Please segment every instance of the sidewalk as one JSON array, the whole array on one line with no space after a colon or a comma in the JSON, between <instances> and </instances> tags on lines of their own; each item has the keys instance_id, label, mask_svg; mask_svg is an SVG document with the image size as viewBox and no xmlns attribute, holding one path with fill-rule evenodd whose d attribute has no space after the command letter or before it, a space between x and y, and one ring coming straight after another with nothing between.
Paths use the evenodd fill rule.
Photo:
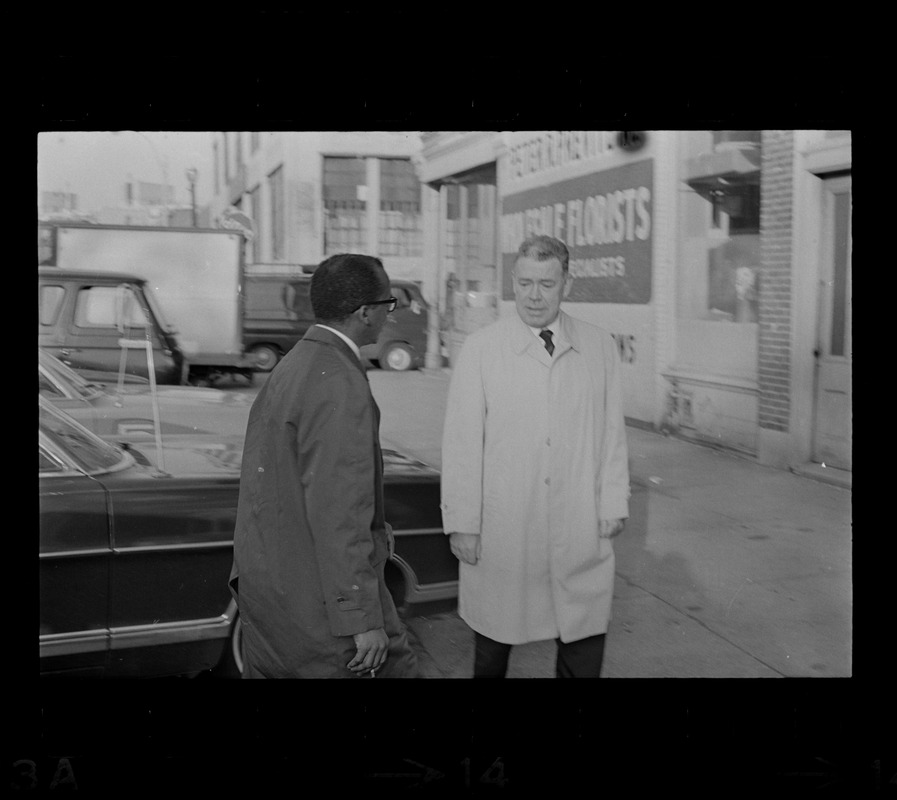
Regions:
<instances>
[{"instance_id":1,"label":"sidewalk","mask_svg":"<svg viewBox=\"0 0 897 800\"><path fill-rule=\"evenodd\" d=\"M608 677L845 677L851 674L852 626L851 491L787 471L762 466L744 457L631 426L627 428L632 486L630 517L626 530L615 542L617 578L603 674ZM409 373L369 372L371 387L381 409L381 439L438 468L441 464L440 445L449 373L443 370ZM454 612L407 620L427 677L469 677L472 665L472 632ZM513 648L509 677L553 677L554 642L536 642Z\"/></svg>"}]
</instances>

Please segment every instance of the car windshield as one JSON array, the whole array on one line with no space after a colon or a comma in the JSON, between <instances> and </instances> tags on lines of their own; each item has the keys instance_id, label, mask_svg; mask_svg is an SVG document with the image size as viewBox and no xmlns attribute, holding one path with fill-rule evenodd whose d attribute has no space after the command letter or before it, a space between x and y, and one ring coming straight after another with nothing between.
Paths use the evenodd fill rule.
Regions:
<instances>
[{"instance_id":1,"label":"car windshield","mask_svg":"<svg viewBox=\"0 0 897 800\"><path fill-rule=\"evenodd\" d=\"M54 357L39 349L39 366L49 373L51 379L67 388L71 393L84 399L90 399L100 393L100 387L86 380L82 376Z\"/></svg>"},{"instance_id":2,"label":"car windshield","mask_svg":"<svg viewBox=\"0 0 897 800\"><path fill-rule=\"evenodd\" d=\"M101 439L76 422L70 417L39 398L39 430L43 433L73 460L81 469L90 474L110 471L127 465L131 459L123 450Z\"/></svg>"}]
</instances>

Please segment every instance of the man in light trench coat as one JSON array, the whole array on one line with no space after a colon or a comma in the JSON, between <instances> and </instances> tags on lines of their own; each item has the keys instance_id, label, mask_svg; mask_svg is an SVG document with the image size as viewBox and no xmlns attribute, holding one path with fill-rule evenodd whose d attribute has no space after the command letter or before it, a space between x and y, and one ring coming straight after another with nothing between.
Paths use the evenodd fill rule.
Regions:
<instances>
[{"instance_id":1,"label":"man in light trench coat","mask_svg":"<svg viewBox=\"0 0 897 800\"><path fill-rule=\"evenodd\" d=\"M417 662L384 580L384 568L393 545L391 529L384 519L382 458L379 442L379 415L360 356L360 346L375 342L396 301L390 295L390 281L379 259L365 255L343 254L330 257L314 271L309 294L317 322L272 371L251 408L244 447L230 586L243 622L244 678L285 678L418 677Z\"/></svg>"},{"instance_id":2,"label":"man in light trench coat","mask_svg":"<svg viewBox=\"0 0 897 800\"><path fill-rule=\"evenodd\" d=\"M512 645L554 638L557 643L556 677L600 677L613 591L614 561L612 538L621 532L628 517L629 485L628 456L621 399L619 354L611 334L559 311L572 285L567 246L550 236L535 236L520 245L512 276L517 313L469 334L454 366L449 390L442 448L442 521L460 565L459 614L475 632L474 677L505 677Z\"/></svg>"}]
</instances>

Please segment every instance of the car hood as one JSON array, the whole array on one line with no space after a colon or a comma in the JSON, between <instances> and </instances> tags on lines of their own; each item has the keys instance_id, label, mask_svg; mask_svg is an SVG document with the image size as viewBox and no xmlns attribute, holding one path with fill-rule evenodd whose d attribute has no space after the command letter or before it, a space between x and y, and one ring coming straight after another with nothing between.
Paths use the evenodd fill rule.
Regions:
<instances>
[{"instance_id":1,"label":"car hood","mask_svg":"<svg viewBox=\"0 0 897 800\"><path fill-rule=\"evenodd\" d=\"M253 398L240 393L230 393L219 390L185 387L159 387L156 392L163 435L213 434L221 436L244 435ZM134 441L143 441L154 434L152 395L150 391L136 386L126 388L120 393L107 392L94 405L92 428L103 437ZM66 410L78 419L89 415L82 411Z\"/></svg>"},{"instance_id":2,"label":"car hood","mask_svg":"<svg viewBox=\"0 0 897 800\"><path fill-rule=\"evenodd\" d=\"M242 459L243 436L221 437L190 434L162 436L162 444L165 473L181 477L207 475L239 477ZM390 448L383 448L384 480L407 478L438 480L439 472L426 464ZM138 443L120 439L118 443L135 457L138 463L158 469L162 467L155 441L142 441Z\"/></svg>"},{"instance_id":3,"label":"car hood","mask_svg":"<svg viewBox=\"0 0 897 800\"><path fill-rule=\"evenodd\" d=\"M162 456L160 460L155 442L145 441L138 443L123 441L118 442L138 463L177 477L194 477L209 476L239 478L243 446L242 437L215 437L207 435L170 435L162 437Z\"/></svg>"}]
</instances>

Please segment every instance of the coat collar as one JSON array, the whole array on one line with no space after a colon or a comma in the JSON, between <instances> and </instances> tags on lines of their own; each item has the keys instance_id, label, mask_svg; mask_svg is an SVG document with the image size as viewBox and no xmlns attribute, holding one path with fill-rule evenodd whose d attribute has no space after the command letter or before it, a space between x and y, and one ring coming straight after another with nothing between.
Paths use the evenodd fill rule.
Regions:
<instances>
[{"instance_id":1,"label":"coat collar","mask_svg":"<svg viewBox=\"0 0 897 800\"><path fill-rule=\"evenodd\" d=\"M315 342L334 347L344 355L367 377L364 366L356 355L352 350L341 338L331 331L313 324L306 332L302 339Z\"/></svg>"},{"instance_id":2,"label":"coat collar","mask_svg":"<svg viewBox=\"0 0 897 800\"><path fill-rule=\"evenodd\" d=\"M542 342L533 334L532 330L515 312L514 319L511 329L512 347L517 354L521 354L529 348L534 348L533 353L544 353L547 358ZM559 325L558 334L555 340L555 350L554 359L569 349L580 350L580 342L571 317L560 310L558 318Z\"/></svg>"}]
</instances>

